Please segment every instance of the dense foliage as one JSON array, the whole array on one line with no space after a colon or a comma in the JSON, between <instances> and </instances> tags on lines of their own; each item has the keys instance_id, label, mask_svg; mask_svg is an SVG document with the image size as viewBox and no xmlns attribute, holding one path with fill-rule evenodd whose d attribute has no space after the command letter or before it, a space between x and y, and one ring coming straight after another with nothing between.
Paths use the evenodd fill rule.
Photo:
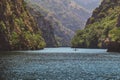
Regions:
<instances>
[{"instance_id":1,"label":"dense foliage","mask_svg":"<svg viewBox=\"0 0 120 80\"><path fill-rule=\"evenodd\" d=\"M100 6L93 11L93 15L89 18L87 22L86 27L84 30L79 30L73 39L72 42L73 47L86 47L95 48L99 47L102 48L106 47L107 43L108 42L112 41L116 42L120 42L120 24L119 26L120 22L120 0L103 0L103 1Z\"/></svg>"},{"instance_id":2,"label":"dense foliage","mask_svg":"<svg viewBox=\"0 0 120 80\"><path fill-rule=\"evenodd\" d=\"M41 32L37 27L35 23L33 18L31 16L26 9L25 4L23 0L1 0L0 3L0 13L1 11L0 16L0 50L13 50L34 49L40 49L45 47L45 43L43 38L41 36Z\"/></svg>"}]
</instances>

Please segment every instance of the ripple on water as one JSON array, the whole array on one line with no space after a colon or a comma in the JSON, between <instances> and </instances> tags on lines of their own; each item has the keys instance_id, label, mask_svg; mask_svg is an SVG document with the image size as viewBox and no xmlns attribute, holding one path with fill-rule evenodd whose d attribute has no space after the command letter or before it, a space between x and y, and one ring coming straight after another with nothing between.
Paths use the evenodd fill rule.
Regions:
<instances>
[{"instance_id":1,"label":"ripple on water","mask_svg":"<svg viewBox=\"0 0 120 80\"><path fill-rule=\"evenodd\" d=\"M34 54L36 53L29 54L24 52L20 54L19 53L8 55L0 55L0 79L7 80L120 80L120 55L118 54L113 54L103 53L103 52L99 54L97 50L96 54L95 55L95 51L94 54L87 53L86 54L76 53L78 54L73 53L69 54L70 53L42 53Z\"/></svg>"}]
</instances>

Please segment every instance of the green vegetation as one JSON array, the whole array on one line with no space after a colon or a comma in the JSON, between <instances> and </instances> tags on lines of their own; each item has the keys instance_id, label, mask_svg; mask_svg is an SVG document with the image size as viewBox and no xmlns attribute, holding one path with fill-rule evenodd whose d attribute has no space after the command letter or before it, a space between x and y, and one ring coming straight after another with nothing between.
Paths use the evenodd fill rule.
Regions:
<instances>
[{"instance_id":1,"label":"green vegetation","mask_svg":"<svg viewBox=\"0 0 120 80\"><path fill-rule=\"evenodd\" d=\"M35 23L33 18L32 17L26 9L25 5L26 5L24 1L23 0L19 1L14 1L10 0L6 1L7 0L2 0L0 3L1 4L0 9L0 34L1 32L0 37L0 50L19 50L36 49L40 49L44 48L46 44L45 43L44 39L42 37L41 31L40 31ZM4 10L3 8L4 6Z\"/></svg>"},{"instance_id":2,"label":"green vegetation","mask_svg":"<svg viewBox=\"0 0 120 80\"><path fill-rule=\"evenodd\" d=\"M79 30L75 36L74 37L72 41L72 46L75 47L83 47L98 48L98 47L103 48L106 46L106 42L107 40L112 41L120 42L120 28L119 28L120 26L116 26L120 21L117 20L119 20L120 8L120 1L118 0L104 0L98 9L97 7L96 10L95 9L91 18L89 18L89 20L87 22L86 28L83 30Z\"/></svg>"},{"instance_id":3,"label":"green vegetation","mask_svg":"<svg viewBox=\"0 0 120 80\"><path fill-rule=\"evenodd\" d=\"M115 28L109 32L109 37L113 40L111 41L115 41L120 42L120 28Z\"/></svg>"},{"instance_id":4,"label":"green vegetation","mask_svg":"<svg viewBox=\"0 0 120 80\"><path fill-rule=\"evenodd\" d=\"M1 32L4 32L6 29L6 27L3 21L1 21L0 24L0 28Z\"/></svg>"}]
</instances>

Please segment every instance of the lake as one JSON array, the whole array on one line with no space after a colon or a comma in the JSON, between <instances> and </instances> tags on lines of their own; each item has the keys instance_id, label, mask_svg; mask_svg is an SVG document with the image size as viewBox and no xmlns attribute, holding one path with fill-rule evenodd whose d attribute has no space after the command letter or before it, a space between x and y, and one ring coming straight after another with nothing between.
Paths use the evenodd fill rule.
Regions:
<instances>
[{"instance_id":1,"label":"lake","mask_svg":"<svg viewBox=\"0 0 120 80\"><path fill-rule=\"evenodd\" d=\"M106 49L78 49L75 51L76 50L72 48L68 48L63 47L59 48L45 48L44 50L26 51L22 51L4 52L0 52L0 80L120 80L120 54L118 53L108 53Z\"/></svg>"}]
</instances>

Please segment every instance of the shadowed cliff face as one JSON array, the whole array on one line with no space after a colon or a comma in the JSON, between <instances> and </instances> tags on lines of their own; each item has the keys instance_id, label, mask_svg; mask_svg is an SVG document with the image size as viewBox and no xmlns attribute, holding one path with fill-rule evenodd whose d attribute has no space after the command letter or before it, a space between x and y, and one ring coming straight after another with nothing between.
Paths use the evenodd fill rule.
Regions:
<instances>
[{"instance_id":1,"label":"shadowed cliff face","mask_svg":"<svg viewBox=\"0 0 120 80\"><path fill-rule=\"evenodd\" d=\"M88 20L86 24L86 28L83 30L78 31L76 35L73 39L72 41L73 47L83 47L96 48L100 47L98 48L107 48L107 46L106 42L109 42L111 43L110 45L111 45L114 43L112 43L111 42L115 42L114 47L115 45L116 44L120 42L120 0L103 0L100 6L94 10L92 15ZM110 49L110 47L109 45L109 49Z\"/></svg>"},{"instance_id":2,"label":"shadowed cliff face","mask_svg":"<svg viewBox=\"0 0 120 80\"><path fill-rule=\"evenodd\" d=\"M45 45L45 43L42 37L41 38L41 34L40 30L37 27L33 19L26 9L25 5L26 5L23 0L1 0L0 3L0 50L12 50L29 49L36 49L43 48Z\"/></svg>"},{"instance_id":3,"label":"shadowed cliff face","mask_svg":"<svg viewBox=\"0 0 120 80\"><path fill-rule=\"evenodd\" d=\"M106 51L111 52L120 52L120 43L116 42L109 42L108 46L108 50Z\"/></svg>"},{"instance_id":4,"label":"shadowed cliff face","mask_svg":"<svg viewBox=\"0 0 120 80\"><path fill-rule=\"evenodd\" d=\"M27 4L27 8L32 15L34 17L37 24L37 27L41 29L42 33L42 35L46 43L46 47L57 47L58 46L57 42L55 38L54 31L54 29L51 22L50 21L45 19L45 15L44 17L40 12L41 10L40 9L36 10L34 8L32 5L33 4ZM38 8L39 8L39 7L38 6Z\"/></svg>"}]
</instances>

